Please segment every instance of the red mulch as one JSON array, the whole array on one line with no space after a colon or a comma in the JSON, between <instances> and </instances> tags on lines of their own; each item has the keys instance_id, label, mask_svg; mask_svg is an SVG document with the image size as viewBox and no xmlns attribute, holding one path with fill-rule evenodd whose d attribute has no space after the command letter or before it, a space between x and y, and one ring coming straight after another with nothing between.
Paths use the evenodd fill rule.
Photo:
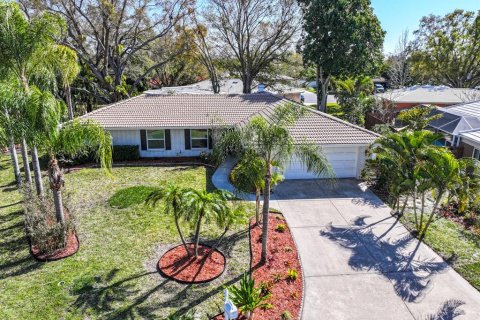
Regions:
<instances>
[{"instance_id":1,"label":"red mulch","mask_svg":"<svg viewBox=\"0 0 480 320\"><path fill-rule=\"evenodd\" d=\"M36 246L32 246L31 251L32 255L39 261L52 261L62 259L70 256L76 253L79 249L79 242L76 235L73 231L68 237L66 246L62 249L58 250L51 254L46 254L40 253L38 248Z\"/></svg>"},{"instance_id":2,"label":"red mulch","mask_svg":"<svg viewBox=\"0 0 480 320\"><path fill-rule=\"evenodd\" d=\"M186 253L183 245L179 245L179 246L172 248L163 255L158 262L158 268L163 275L179 282L190 283L196 283L207 282L213 280L222 274L225 268L226 260L224 256L217 250L213 251L210 255L211 247L203 245L199 245L199 258L196 260L194 256L188 257ZM193 251L194 244L188 244L192 253Z\"/></svg>"},{"instance_id":3,"label":"red mulch","mask_svg":"<svg viewBox=\"0 0 480 320\"><path fill-rule=\"evenodd\" d=\"M258 286L263 282L271 282L273 285L271 289L272 295L268 302L272 304L273 308L265 310L260 309L255 311L255 319L282 319L281 315L286 311L290 312L293 320L299 318L303 294L303 283L301 265L298 257L298 253L289 228L282 232L276 230L278 224L287 224L282 215L270 213L269 222L268 256L266 264L259 265L261 257L262 233L261 226L251 227L251 238L253 258L252 264L253 268L253 276ZM297 270L298 278L294 281L285 280L289 269ZM281 281L275 282L275 276L279 276Z\"/></svg>"},{"instance_id":4,"label":"red mulch","mask_svg":"<svg viewBox=\"0 0 480 320\"><path fill-rule=\"evenodd\" d=\"M270 213L269 222L268 256L266 264L259 265L261 257L262 235L261 226L254 226L252 221L250 232L253 258L252 262L253 272L253 277L257 286L268 282L271 286L271 297L267 302L273 305L273 308L265 310L257 309L254 314L254 320L267 320L282 319L282 315L286 310L290 313L293 319L299 319L303 295L303 283L301 265L298 257L298 253L289 228L282 232L276 230L278 224L287 224L282 215L274 213ZM290 281L286 279L289 268L298 271L298 278L294 281ZM224 315L218 315L211 320L222 320ZM238 319L245 319L243 316Z\"/></svg>"}]
</instances>

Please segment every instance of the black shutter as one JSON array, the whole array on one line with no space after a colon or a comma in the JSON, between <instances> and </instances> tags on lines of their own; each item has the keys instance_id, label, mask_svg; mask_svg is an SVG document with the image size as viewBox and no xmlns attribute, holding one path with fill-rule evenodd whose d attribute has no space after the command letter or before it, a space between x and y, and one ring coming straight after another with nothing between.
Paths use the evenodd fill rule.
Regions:
<instances>
[{"instance_id":1,"label":"black shutter","mask_svg":"<svg viewBox=\"0 0 480 320\"><path fill-rule=\"evenodd\" d=\"M184 133L185 137L185 150L189 150L191 149L190 136L190 129L186 129L184 130L185 134Z\"/></svg>"},{"instance_id":2,"label":"black shutter","mask_svg":"<svg viewBox=\"0 0 480 320\"><path fill-rule=\"evenodd\" d=\"M145 150L149 149L147 147L147 137L146 130L140 130L141 146L141 150Z\"/></svg>"},{"instance_id":3,"label":"black shutter","mask_svg":"<svg viewBox=\"0 0 480 320\"><path fill-rule=\"evenodd\" d=\"M171 150L171 136L170 129L165 129L165 149L167 150Z\"/></svg>"},{"instance_id":4,"label":"black shutter","mask_svg":"<svg viewBox=\"0 0 480 320\"><path fill-rule=\"evenodd\" d=\"M209 149L213 149L213 144L212 131L210 130L208 130L208 145Z\"/></svg>"}]
</instances>

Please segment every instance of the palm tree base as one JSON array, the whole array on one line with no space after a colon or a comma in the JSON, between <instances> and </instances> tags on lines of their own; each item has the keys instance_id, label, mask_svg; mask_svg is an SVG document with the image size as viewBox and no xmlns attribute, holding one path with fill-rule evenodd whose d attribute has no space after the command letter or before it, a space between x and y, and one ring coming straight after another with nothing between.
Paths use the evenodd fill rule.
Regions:
<instances>
[{"instance_id":1,"label":"palm tree base","mask_svg":"<svg viewBox=\"0 0 480 320\"><path fill-rule=\"evenodd\" d=\"M33 257L38 261L45 262L50 261L54 261L66 258L71 256L78 252L80 245L79 240L77 236L75 231L72 231L68 236L66 245L64 248L54 251L56 252L46 254L41 252L37 247L30 244L30 252Z\"/></svg>"},{"instance_id":2,"label":"palm tree base","mask_svg":"<svg viewBox=\"0 0 480 320\"><path fill-rule=\"evenodd\" d=\"M161 275L165 277L176 281L180 283L203 283L211 281L222 275L225 270L226 263L226 259L222 252L207 245L199 244L198 250L200 257L196 258L192 255L187 255L184 245L182 244L174 247L167 251L160 259L157 264L157 267ZM193 251L194 243L187 243L191 253Z\"/></svg>"}]
</instances>

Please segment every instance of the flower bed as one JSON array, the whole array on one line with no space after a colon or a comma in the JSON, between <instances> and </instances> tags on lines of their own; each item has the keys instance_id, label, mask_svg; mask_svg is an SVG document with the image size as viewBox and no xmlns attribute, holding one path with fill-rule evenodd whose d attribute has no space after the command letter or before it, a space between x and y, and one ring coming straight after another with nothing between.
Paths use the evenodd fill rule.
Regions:
<instances>
[{"instance_id":1,"label":"flower bed","mask_svg":"<svg viewBox=\"0 0 480 320\"><path fill-rule=\"evenodd\" d=\"M183 245L179 245L169 250L162 256L158 262L158 268L162 275L181 283L201 283L214 280L222 274L225 268L226 260L222 253L216 250L211 253L211 247L204 245L199 245L199 258L197 259L193 256L187 256L185 249ZM188 244L190 252L193 252L194 244Z\"/></svg>"},{"instance_id":2,"label":"flower bed","mask_svg":"<svg viewBox=\"0 0 480 320\"><path fill-rule=\"evenodd\" d=\"M62 259L70 256L76 253L79 249L79 242L75 232L71 232L68 236L67 240L66 245L63 249L56 251L50 254L41 253L39 249L35 246L31 246L31 253L36 260L41 261L53 261Z\"/></svg>"},{"instance_id":3,"label":"flower bed","mask_svg":"<svg viewBox=\"0 0 480 320\"><path fill-rule=\"evenodd\" d=\"M252 261L253 277L258 285L263 289L271 293L271 297L269 301L272 307L267 309L262 309L255 311L255 319L299 319L303 297L303 276L296 246L290 231L282 215L270 212L269 221L268 258L266 264L260 265L262 241L262 231L261 226L256 226L252 225L250 232L252 252ZM296 280L292 274L289 278L289 272L296 274Z\"/></svg>"}]
</instances>

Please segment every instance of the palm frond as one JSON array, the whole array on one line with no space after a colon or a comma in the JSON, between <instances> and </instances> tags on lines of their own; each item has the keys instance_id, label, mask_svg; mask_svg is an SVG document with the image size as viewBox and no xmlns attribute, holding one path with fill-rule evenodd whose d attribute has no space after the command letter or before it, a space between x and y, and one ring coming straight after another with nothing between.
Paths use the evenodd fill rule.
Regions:
<instances>
[{"instance_id":1,"label":"palm frond","mask_svg":"<svg viewBox=\"0 0 480 320\"><path fill-rule=\"evenodd\" d=\"M318 145L314 144L303 143L295 146L295 155L300 161L307 169L307 171L311 172L320 177L329 178L335 178L335 173L324 153L322 148Z\"/></svg>"}]
</instances>

